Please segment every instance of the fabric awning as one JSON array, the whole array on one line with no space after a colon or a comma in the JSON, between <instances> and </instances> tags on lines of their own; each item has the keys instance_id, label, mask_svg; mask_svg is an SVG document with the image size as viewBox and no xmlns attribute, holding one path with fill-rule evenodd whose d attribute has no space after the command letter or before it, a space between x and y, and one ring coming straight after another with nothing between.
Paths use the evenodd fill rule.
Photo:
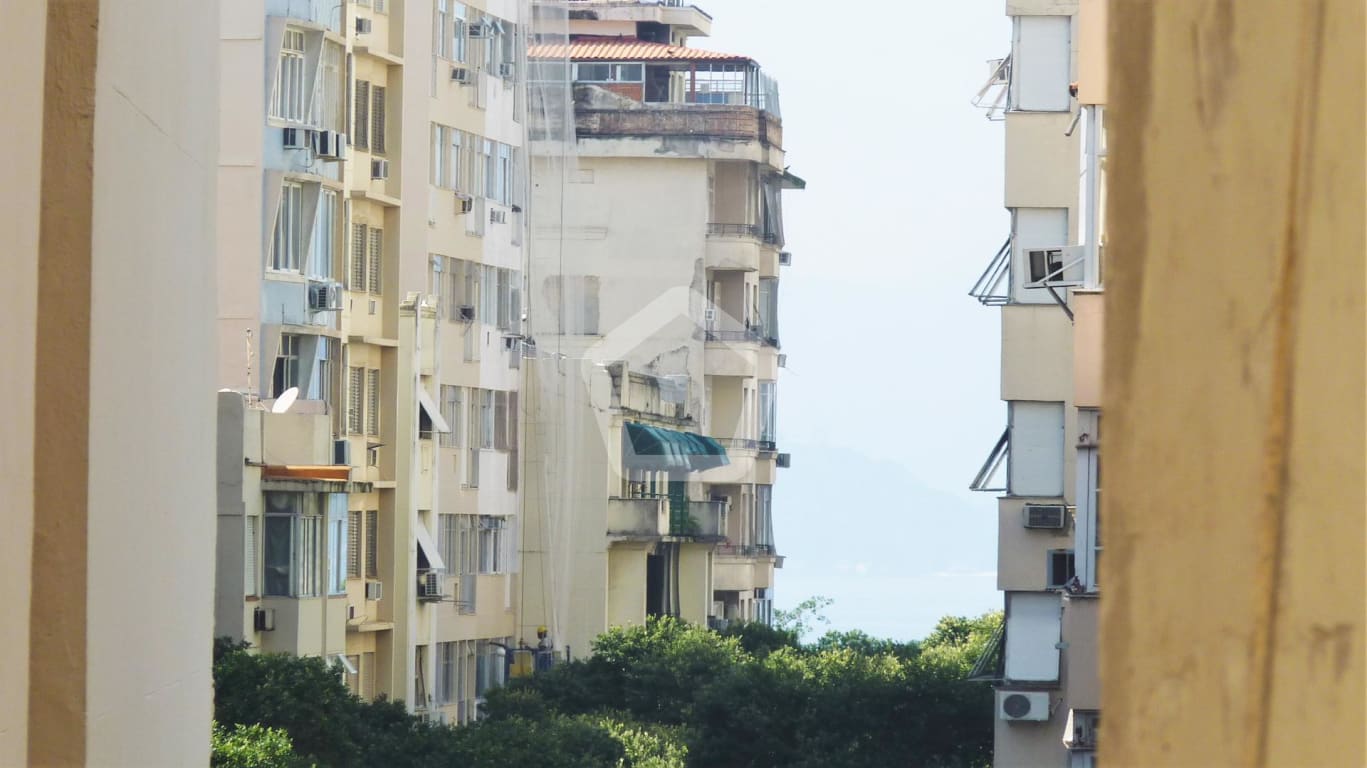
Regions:
<instances>
[{"instance_id":1,"label":"fabric awning","mask_svg":"<svg viewBox=\"0 0 1367 768\"><path fill-rule=\"evenodd\" d=\"M654 470L701 471L730 464L725 449L717 440L710 437L627 421L624 442L624 463L631 468Z\"/></svg>"},{"instance_id":2,"label":"fabric awning","mask_svg":"<svg viewBox=\"0 0 1367 768\"><path fill-rule=\"evenodd\" d=\"M435 570L445 570L446 566L432 537L420 517L415 522L414 530L418 545L427 559L431 568Z\"/></svg>"},{"instance_id":3,"label":"fabric awning","mask_svg":"<svg viewBox=\"0 0 1367 768\"><path fill-rule=\"evenodd\" d=\"M451 429L440 413L440 408L425 390L420 385L417 390L419 403L420 407L426 412L432 424L433 431L441 433L450 433Z\"/></svg>"}]
</instances>

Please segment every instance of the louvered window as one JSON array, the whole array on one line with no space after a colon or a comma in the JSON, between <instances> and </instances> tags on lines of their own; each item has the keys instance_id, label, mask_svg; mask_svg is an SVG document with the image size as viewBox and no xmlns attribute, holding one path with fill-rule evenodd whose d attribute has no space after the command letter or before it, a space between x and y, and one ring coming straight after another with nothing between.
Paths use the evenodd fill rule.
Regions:
<instances>
[{"instance_id":1,"label":"louvered window","mask_svg":"<svg viewBox=\"0 0 1367 768\"><path fill-rule=\"evenodd\" d=\"M258 575L260 571L258 552L260 517L248 516L245 519L244 550L244 596L255 596L259 594Z\"/></svg>"},{"instance_id":2,"label":"louvered window","mask_svg":"<svg viewBox=\"0 0 1367 768\"><path fill-rule=\"evenodd\" d=\"M351 267L349 273L349 289L358 292L366 290L368 237L366 224L352 224L351 259Z\"/></svg>"},{"instance_id":3,"label":"louvered window","mask_svg":"<svg viewBox=\"0 0 1367 768\"><path fill-rule=\"evenodd\" d=\"M373 579L378 577L378 511L372 510L366 512L365 539L365 577Z\"/></svg>"},{"instance_id":4,"label":"louvered window","mask_svg":"<svg viewBox=\"0 0 1367 768\"><path fill-rule=\"evenodd\" d=\"M373 227L369 229L368 289L370 293L378 295L381 291L381 282L383 247L383 230Z\"/></svg>"},{"instance_id":5,"label":"louvered window","mask_svg":"<svg viewBox=\"0 0 1367 768\"><path fill-rule=\"evenodd\" d=\"M361 367L351 367L349 371L348 388L347 434L361 434L363 430L363 419L365 376L365 369Z\"/></svg>"},{"instance_id":6,"label":"louvered window","mask_svg":"<svg viewBox=\"0 0 1367 768\"><path fill-rule=\"evenodd\" d=\"M368 81L357 80L355 84L353 141L356 148L365 150L369 147L370 103L370 85Z\"/></svg>"},{"instance_id":7,"label":"louvered window","mask_svg":"<svg viewBox=\"0 0 1367 768\"><path fill-rule=\"evenodd\" d=\"M369 368L366 372L367 405L366 414L366 435L371 436L378 436L380 431L380 381L379 370Z\"/></svg>"},{"instance_id":8,"label":"louvered window","mask_svg":"<svg viewBox=\"0 0 1367 768\"><path fill-rule=\"evenodd\" d=\"M383 154L386 150L385 132L386 110L386 88L381 86L372 86L371 130L370 141L372 152Z\"/></svg>"},{"instance_id":9,"label":"louvered window","mask_svg":"<svg viewBox=\"0 0 1367 768\"><path fill-rule=\"evenodd\" d=\"M348 515L347 578L361 578L362 529L361 524L361 512L352 510Z\"/></svg>"}]
</instances>

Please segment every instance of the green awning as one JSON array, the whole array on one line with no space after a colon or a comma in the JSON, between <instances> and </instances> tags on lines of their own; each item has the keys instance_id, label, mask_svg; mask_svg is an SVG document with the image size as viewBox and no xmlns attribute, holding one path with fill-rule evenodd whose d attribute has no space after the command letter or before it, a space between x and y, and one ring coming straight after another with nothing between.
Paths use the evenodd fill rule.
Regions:
<instances>
[{"instance_id":1,"label":"green awning","mask_svg":"<svg viewBox=\"0 0 1367 768\"><path fill-rule=\"evenodd\" d=\"M657 470L701 471L729 464L725 449L716 439L701 435L627 421L624 444L624 464L631 468Z\"/></svg>"}]
</instances>

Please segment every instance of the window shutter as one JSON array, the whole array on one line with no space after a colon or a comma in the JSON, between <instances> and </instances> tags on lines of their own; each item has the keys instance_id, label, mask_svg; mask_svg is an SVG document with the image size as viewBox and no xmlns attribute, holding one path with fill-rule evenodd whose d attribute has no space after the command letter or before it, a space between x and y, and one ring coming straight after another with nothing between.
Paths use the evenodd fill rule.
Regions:
<instances>
[{"instance_id":1,"label":"window shutter","mask_svg":"<svg viewBox=\"0 0 1367 768\"><path fill-rule=\"evenodd\" d=\"M371 88L372 96L371 123L371 148L373 152L382 154L386 151L385 142L385 98L386 88L381 86L374 86Z\"/></svg>"},{"instance_id":2,"label":"window shutter","mask_svg":"<svg viewBox=\"0 0 1367 768\"><path fill-rule=\"evenodd\" d=\"M382 257L383 253L383 230L372 227L369 231L369 281L368 288L371 293L376 294L381 292Z\"/></svg>"},{"instance_id":3,"label":"window shutter","mask_svg":"<svg viewBox=\"0 0 1367 768\"><path fill-rule=\"evenodd\" d=\"M367 369L366 374L367 381L366 385L368 402L366 412L366 435L371 436L379 436L380 394L379 369Z\"/></svg>"},{"instance_id":4,"label":"window shutter","mask_svg":"<svg viewBox=\"0 0 1367 768\"><path fill-rule=\"evenodd\" d=\"M507 391L495 391L494 396L494 424L493 447L498 450L504 450L508 449L507 432Z\"/></svg>"},{"instance_id":5,"label":"window shutter","mask_svg":"<svg viewBox=\"0 0 1367 768\"><path fill-rule=\"evenodd\" d=\"M351 367L349 372L348 395L347 430L348 434L361 434L363 429L363 406L364 402L365 370L361 367Z\"/></svg>"},{"instance_id":6,"label":"window shutter","mask_svg":"<svg viewBox=\"0 0 1367 768\"><path fill-rule=\"evenodd\" d=\"M365 537L365 578L377 578L378 574L378 511L372 510L366 512Z\"/></svg>"},{"instance_id":7,"label":"window shutter","mask_svg":"<svg viewBox=\"0 0 1367 768\"><path fill-rule=\"evenodd\" d=\"M248 515L245 519L244 550L244 596L254 596L259 594L258 578L259 568L257 543L259 534L260 518Z\"/></svg>"},{"instance_id":8,"label":"window shutter","mask_svg":"<svg viewBox=\"0 0 1367 768\"><path fill-rule=\"evenodd\" d=\"M350 282L348 288L353 291L364 291L366 287L367 265L366 257L368 243L367 226L363 224L352 224L352 231Z\"/></svg>"},{"instance_id":9,"label":"window shutter","mask_svg":"<svg viewBox=\"0 0 1367 768\"><path fill-rule=\"evenodd\" d=\"M357 80L355 84L354 119L353 139L354 145L357 149L367 149L369 145L370 105L370 85L367 81Z\"/></svg>"},{"instance_id":10,"label":"window shutter","mask_svg":"<svg viewBox=\"0 0 1367 768\"><path fill-rule=\"evenodd\" d=\"M349 511L348 517L347 578L361 578L361 563L360 559L361 547L361 513L357 511Z\"/></svg>"}]
</instances>

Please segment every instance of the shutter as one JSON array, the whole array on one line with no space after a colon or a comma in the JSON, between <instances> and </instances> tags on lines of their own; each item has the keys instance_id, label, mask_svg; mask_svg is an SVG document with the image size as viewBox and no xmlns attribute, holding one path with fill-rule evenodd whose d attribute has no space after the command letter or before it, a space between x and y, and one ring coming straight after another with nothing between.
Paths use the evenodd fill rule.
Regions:
<instances>
[{"instance_id":1,"label":"shutter","mask_svg":"<svg viewBox=\"0 0 1367 768\"><path fill-rule=\"evenodd\" d=\"M350 434L361 434L363 430L364 380L365 370L361 367L351 367L349 371L348 394L347 431Z\"/></svg>"},{"instance_id":2,"label":"shutter","mask_svg":"<svg viewBox=\"0 0 1367 768\"><path fill-rule=\"evenodd\" d=\"M494 424L493 447L498 450L507 450L508 446L507 433L507 392L497 390L494 394Z\"/></svg>"},{"instance_id":3,"label":"shutter","mask_svg":"<svg viewBox=\"0 0 1367 768\"><path fill-rule=\"evenodd\" d=\"M386 151L385 146L385 100L386 87L375 86L371 88L372 94L371 127L371 147L373 152L382 154Z\"/></svg>"},{"instance_id":4,"label":"shutter","mask_svg":"<svg viewBox=\"0 0 1367 768\"><path fill-rule=\"evenodd\" d=\"M369 145L370 105L370 86L367 81L357 80L355 84L354 119L353 138L354 146L358 149L367 150Z\"/></svg>"},{"instance_id":5,"label":"shutter","mask_svg":"<svg viewBox=\"0 0 1367 768\"><path fill-rule=\"evenodd\" d=\"M379 376L380 371L376 369L370 369L366 371L367 383L367 393L368 399L366 417L366 434L370 436L379 436L380 387Z\"/></svg>"},{"instance_id":6,"label":"shutter","mask_svg":"<svg viewBox=\"0 0 1367 768\"><path fill-rule=\"evenodd\" d=\"M383 252L383 230L372 227L369 231L369 276L368 291L374 294L379 294L381 290L382 258Z\"/></svg>"},{"instance_id":7,"label":"shutter","mask_svg":"<svg viewBox=\"0 0 1367 768\"><path fill-rule=\"evenodd\" d=\"M372 510L366 512L365 531L365 578L377 578L378 574L378 511Z\"/></svg>"},{"instance_id":8,"label":"shutter","mask_svg":"<svg viewBox=\"0 0 1367 768\"><path fill-rule=\"evenodd\" d=\"M367 273L366 258L368 239L366 224L353 224L352 229L351 256L351 263L349 289L353 291L364 291L366 287L366 277Z\"/></svg>"},{"instance_id":9,"label":"shutter","mask_svg":"<svg viewBox=\"0 0 1367 768\"><path fill-rule=\"evenodd\" d=\"M362 533L361 528L361 513L357 511L350 511L348 517L347 578L361 578L361 562L360 558Z\"/></svg>"},{"instance_id":10,"label":"shutter","mask_svg":"<svg viewBox=\"0 0 1367 768\"><path fill-rule=\"evenodd\" d=\"M260 517L249 516L245 517L244 551L244 596L256 596L259 592L258 578L259 568L257 543L259 534Z\"/></svg>"}]
</instances>

